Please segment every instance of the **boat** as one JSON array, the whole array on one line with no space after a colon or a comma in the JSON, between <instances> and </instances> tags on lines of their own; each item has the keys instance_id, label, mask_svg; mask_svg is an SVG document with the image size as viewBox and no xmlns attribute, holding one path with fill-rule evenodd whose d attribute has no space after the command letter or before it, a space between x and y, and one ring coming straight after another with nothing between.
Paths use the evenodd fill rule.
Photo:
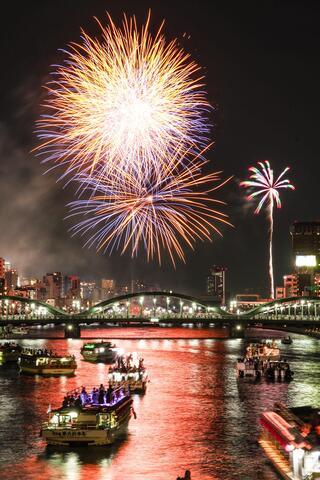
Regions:
<instances>
[{"instance_id":1,"label":"boat","mask_svg":"<svg viewBox=\"0 0 320 480\"><path fill-rule=\"evenodd\" d=\"M1 345L0 346L0 362L1 364L9 362L17 362L19 359L22 350L21 346L13 342L7 342Z\"/></svg>"},{"instance_id":2,"label":"boat","mask_svg":"<svg viewBox=\"0 0 320 480\"><path fill-rule=\"evenodd\" d=\"M236 366L237 374L237 378L252 379L256 381L263 379L270 381L279 381L290 382L293 378L294 372L290 368L290 364L286 361L263 360L256 358L253 359L249 358L238 358Z\"/></svg>"},{"instance_id":3,"label":"boat","mask_svg":"<svg viewBox=\"0 0 320 480\"><path fill-rule=\"evenodd\" d=\"M81 350L81 354L86 361L95 362L114 363L121 352L122 354L122 350L118 349L115 345L108 341L102 341L100 342L92 342L86 343L82 346Z\"/></svg>"},{"instance_id":4,"label":"boat","mask_svg":"<svg viewBox=\"0 0 320 480\"><path fill-rule=\"evenodd\" d=\"M276 345L275 341L269 342L264 341L260 343L254 344L250 344L246 349L245 358L258 358L262 360L280 360L280 350Z\"/></svg>"},{"instance_id":5,"label":"boat","mask_svg":"<svg viewBox=\"0 0 320 480\"><path fill-rule=\"evenodd\" d=\"M43 375L73 375L77 366L74 356L61 356L54 352L41 349L38 350L27 348L21 352L19 361L20 373L36 374Z\"/></svg>"},{"instance_id":6,"label":"boat","mask_svg":"<svg viewBox=\"0 0 320 480\"><path fill-rule=\"evenodd\" d=\"M119 356L116 364L109 368L108 378L109 384L115 387L124 386L128 387L132 393L145 393L147 388L148 378L148 373L143 363L143 359L138 357L136 353L125 356Z\"/></svg>"},{"instance_id":7,"label":"boat","mask_svg":"<svg viewBox=\"0 0 320 480\"><path fill-rule=\"evenodd\" d=\"M98 388L93 387L91 393L87 395L85 387L79 388L68 393L63 402L62 407L49 412L49 417L48 421L43 423L40 434L46 441L48 445L87 446L102 446L112 444L118 436L126 431L132 412L135 416L132 405L133 401L128 390L125 390L123 387L113 390L109 387L105 394L102 394L102 385Z\"/></svg>"},{"instance_id":8,"label":"boat","mask_svg":"<svg viewBox=\"0 0 320 480\"><path fill-rule=\"evenodd\" d=\"M279 473L283 479L290 480L320 479L320 419L319 408L315 408L308 406L290 408L280 403L276 403L273 410L264 412L261 417L260 421L262 428L262 433L259 439L259 443L267 457Z\"/></svg>"},{"instance_id":9,"label":"boat","mask_svg":"<svg viewBox=\"0 0 320 480\"><path fill-rule=\"evenodd\" d=\"M292 338L290 336L286 336L282 338L281 341L282 344L292 344Z\"/></svg>"},{"instance_id":10,"label":"boat","mask_svg":"<svg viewBox=\"0 0 320 480\"><path fill-rule=\"evenodd\" d=\"M24 335L29 333L29 329L30 328L21 326L11 327L10 333L16 335Z\"/></svg>"}]
</instances>

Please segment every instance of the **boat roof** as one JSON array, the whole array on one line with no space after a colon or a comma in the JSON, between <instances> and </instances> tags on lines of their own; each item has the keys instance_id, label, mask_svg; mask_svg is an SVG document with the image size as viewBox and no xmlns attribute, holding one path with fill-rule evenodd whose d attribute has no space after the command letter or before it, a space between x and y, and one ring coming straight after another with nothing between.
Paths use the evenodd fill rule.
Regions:
<instances>
[{"instance_id":1,"label":"boat roof","mask_svg":"<svg viewBox=\"0 0 320 480\"><path fill-rule=\"evenodd\" d=\"M275 404L274 412L265 412L261 418L267 419L275 431L283 436L284 436L289 445L302 448L309 450L320 450L320 408L316 408L311 406L288 407L279 402ZM273 418L276 414L279 420Z\"/></svg>"},{"instance_id":2,"label":"boat roof","mask_svg":"<svg viewBox=\"0 0 320 480\"><path fill-rule=\"evenodd\" d=\"M32 357L41 358L47 358L60 360L63 359L72 359L74 358L70 355L60 355L56 353L51 354L48 352L47 354L43 353L33 352L28 352L22 351L21 356L21 357L25 357L34 358Z\"/></svg>"},{"instance_id":3,"label":"boat roof","mask_svg":"<svg viewBox=\"0 0 320 480\"><path fill-rule=\"evenodd\" d=\"M108 341L102 341L100 342L89 342L84 344L82 348L89 349L93 349L99 347L114 347L114 345L112 342Z\"/></svg>"}]
</instances>

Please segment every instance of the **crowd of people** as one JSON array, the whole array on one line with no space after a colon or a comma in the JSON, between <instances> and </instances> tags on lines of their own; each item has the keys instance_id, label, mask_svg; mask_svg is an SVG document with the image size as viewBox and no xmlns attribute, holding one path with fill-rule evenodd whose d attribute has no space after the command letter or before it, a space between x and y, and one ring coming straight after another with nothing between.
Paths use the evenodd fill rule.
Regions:
<instances>
[{"instance_id":1,"label":"crowd of people","mask_svg":"<svg viewBox=\"0 0 320 480\"><path fill-rule=\"evenodd\" d=\"M21 351L22 349L22 347L14 342L6 342L0 345L0 350L6 351L17 350Z\"/></svg>"},{"instance_id":2,"label":"crowd of people","mask_svg":"<svg viewBox=\"0 0 320 480\"><path fill-rule=\"evenodd\" d=\"M237 371L238 377L242 378L248 376L252 376L259 380L263 376L271 380L284 380L288 381L292 379L293 374L287 361L284 359L280 361L274 361L269 359L265 360L258 357L251 358L246 357L244 358L239 358L237 362Z\"/></svg>"},{"instance_id":3,"label":"crowd of people","mask_svg":"<svg viewBox=\"0 0 320 480\"><path fill-rule=\"evenodd\" d=\"M133 354L131 353L127 355L118 356L115 365L109 367L109 373L119 372L122 373L127 373L131 372L133 373L143 371L145 370L144 363L143 365L144 359L139 357L135 358Z\"/></svg>"},{"instance_id":4,"label":"crowd of people","mask_svg":"<svg viewBox=\"0 0 320 480\"><path fill-rule=\"evenodd\" d=\"M25 346L22 353L26 355L39 356L44 356L48 357L59 356L52 351L53 350L43 349L37 349L26 347Z\"/></svg>"},{"instance_id":5,"label":"crowd of people","mask_svg":"<svg viewBox=\"0 0 320 480\"><path fill-rule=\"evenodd\" d=\"M110 383L107 388L101 383L99 388L93 387L91 392L87 392L86 388L85 386L81 387L80 392L76 391L65 396L62 403L62 407L83 407L91 405L95 406L104 405L108 405L113 404L125 395L124 388L120 388L114 389Z\"/></svg>"},{"instance_id":6,"label":"crowd of people","mask_svg":"<svg viewBox=\"0 0 320 480\"><path fill-rule=\"evenodd\" d=\"M280 354L279 348L277 346L274 340L271 342L265 342L258 344L251 344L247 347L246 352L246 357L252 358L266 356L266 357L271 356L269 357L275 356Z\"/></svg>"}]
</instances>

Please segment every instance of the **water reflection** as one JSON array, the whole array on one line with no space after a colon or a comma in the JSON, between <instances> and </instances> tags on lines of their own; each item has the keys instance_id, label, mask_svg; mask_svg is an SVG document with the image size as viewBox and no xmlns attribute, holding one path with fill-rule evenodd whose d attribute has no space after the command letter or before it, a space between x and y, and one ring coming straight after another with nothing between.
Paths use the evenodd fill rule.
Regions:
<instances>
[{"instance_id":1,"label":"water reflection","mask_svg":"<svg viewBox=\"0 0 320 480\"><path fill-rule=\"evenodd\" d=\"M40 423L46 418L49 403L53 409L59 405L66 392L82 385L105 383L108 366L101 364L91 364L81 360L80 351L83 340L71 340L22 341L31 347L35 345L75 355L79 364L75 377L46 378L19 375L16 368L0 367L0 426L0 479L5 480L35 480L39 479L54 480L128 480L173 480L188 467L196 480L235 479L255 480L260 479L273 480L278 477L266 462L256 442L259 432L258 418L262 410L272 407L275 400L294 405L311 404L315 406L320 405L319 385L320 375L320 352L318 340L294 336L293 344L281 347L290 362L295 373L295 380L289 384L261 382L257 384L237 381L235 373L235 362L244 350L244 340L199 338L207 332L197 331L197 339L187 338L153 340L146 338L115 341L118 346L130 351L136 351L144 358L151 379L146 396L135 396L134 403L137 419L131 419L128 433L121 441L110 447L75 449L47 449L39 434ZM182 336L183 329L174 329L177 336ZM269 338L277 333L259 334Z\"/></svg>"}]
</instances>

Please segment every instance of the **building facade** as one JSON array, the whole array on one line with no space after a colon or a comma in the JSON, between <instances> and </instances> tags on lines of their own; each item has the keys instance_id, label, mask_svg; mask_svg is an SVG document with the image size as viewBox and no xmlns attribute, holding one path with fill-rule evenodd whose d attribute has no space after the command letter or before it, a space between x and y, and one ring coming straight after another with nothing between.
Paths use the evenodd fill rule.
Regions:
<instances>
[{"instance_id":1,"label":"building facade","mask_svg":"<svg viewBox=\"0 0 320 480\"><path fill-rule=\"evenodd\" d=\"M207 277L206 290L207 295L210 299L220 301L223 306L226 302L226 271L227 271L226 267L213 265L210 269Z\"/></svg>"}]
</instances>

